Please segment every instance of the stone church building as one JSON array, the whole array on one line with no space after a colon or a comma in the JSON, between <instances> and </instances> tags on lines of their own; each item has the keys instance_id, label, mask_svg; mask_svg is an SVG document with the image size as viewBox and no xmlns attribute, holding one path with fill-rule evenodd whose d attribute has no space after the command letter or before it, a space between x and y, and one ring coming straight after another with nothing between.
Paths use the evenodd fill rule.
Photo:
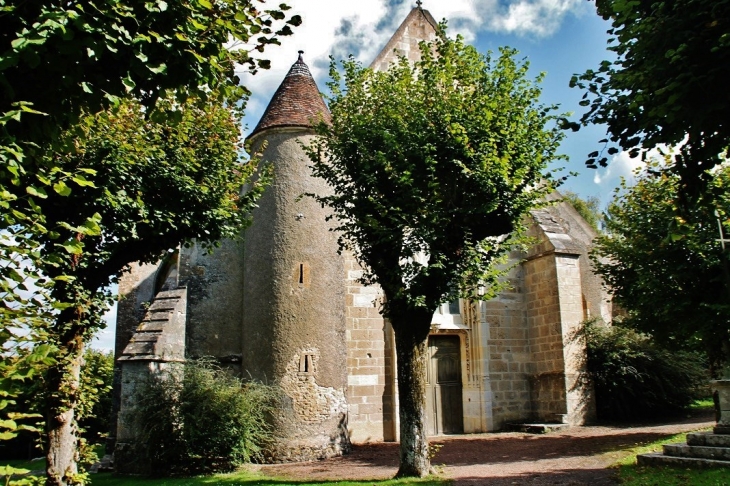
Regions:
<instances>
[{"instance_id":1,"label":"stone church building","mask_svg":"<svg viewBox=\"0 0 730 486\"><path fill-rule=\"evenodd\" d=\"M116 343L118 404L117 450L134 440L134 431L125 423L124 412L134 408L134 386L143 376L193 357L212 356L243 376L277 384L286 398L274 422L281 439L273 460L311 459L339 454L352 442L398 440L398 403L392 330L379 314L380 290L357 282L362 270L351 256L337 254L336 235L329 231L328 212L302 193L329 191L323 181L312 177L301 144L312 140L312 122L330 116L316 85L300 54L249 139L263 150L263 160L274 165L275 177L254 213L254 222L239 241L226 241L211 255L197 247L185 248L157 265L133 265L120 284ZM442 305L434 315L429 345L427 410L429 432L434 435L497 431L510 422L541 421L581 424L592 417L590 394L578 379L584 349L570 338L581 322L592 315L610 320L611 304L587 257L595 232L568 203L560 202L531 213L530 233L539 242L525 254L512 255L517 264L508 276L512 288L488 302L457 301ZM436 23L427 10L415 7L371 65L376 69L384 69L399 55L416 60L419 41L434 38Z\"/></svg>"}]
</instances>

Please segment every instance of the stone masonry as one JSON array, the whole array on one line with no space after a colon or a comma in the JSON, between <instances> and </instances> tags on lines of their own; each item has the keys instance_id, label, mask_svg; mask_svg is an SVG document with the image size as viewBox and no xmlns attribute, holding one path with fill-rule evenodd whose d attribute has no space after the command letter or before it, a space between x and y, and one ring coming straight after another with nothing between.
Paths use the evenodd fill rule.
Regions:
<instances>
[{"instance_id":1,"label":"stone masonry","mask_svg":"<svg viewBox=\"0 0 730 486\"><path fill-rule=\"evenodd\" d=\"M133 267L120 284L117 344L122 413L135 405L127 399L136 375L151 373L166 360L130 358L130 352L144 342L142 333L154 326L144 319L143 302L162 302L167 294L159 293L160 281L177 293L178 284L185 287L185 297L176 304L178 320L163 325L165 334L176 334L177 351L173 360L211 355L242 376L277 384L288 399L274 421L282 440L271 451L271 460L313 459L346 452L350 442L398 441L398 405L393 332L379 312L382 299L381 289L360 284L362 269L351 254L337 254L336 236L325 219L329 212L301 194L330 190L312 178L302 146L313 139L312 124L330 115L300 54L253 134L254 145L265 140L264 160L275 167L275 181L262 198L252 226L239 241L227 241L210 255L195 246L181 249L176 263ZM443 304L433 316L430 367L441 371L438 343L449 346L449 360L458 352L458 368L447 362L461 383L449 383L449 417L441 416L444 397L432 407L432 424L447 419L466 433L496 431L514 422L535 421L580 424L593 419L592 394L580 379L584 363L584 348L573 337L581 322L591 316L610 320L611 304L600 279L593 272L588 255L595 232L557 192L549 197L552 203L532 212L527 221L535 245L524 254L513 253L507 278L509 288L492 300ZM415 7L373 63L375 69L384 69L400 55L416 61L419 41L433 39L437 27L432 15ZM120 420L116 439L123 443L131 433Z\"/></svg>"}]
</instances>

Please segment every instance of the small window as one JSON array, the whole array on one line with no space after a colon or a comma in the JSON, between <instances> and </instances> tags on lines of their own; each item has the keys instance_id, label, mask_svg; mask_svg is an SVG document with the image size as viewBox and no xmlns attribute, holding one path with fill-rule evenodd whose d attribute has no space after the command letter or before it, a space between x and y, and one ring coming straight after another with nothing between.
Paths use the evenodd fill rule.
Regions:
<instances>
[{"instance_id":1,"label":"small window","mask_svg":"<svg viewBox=\"0 0 730 486\"><path fill-rule=\"evenodd\" d=\"M299 262L295 264L293 275L293 280L296 286L301 287L310 287L310 267L308 262Z\"/></svg>"},{"instance_id":2,"label":"small window","mask_svg":"<svg viewBox=\"0 0 730 486\"><path fill-rule=\"evenodd\" d=\"M300 355L299 372L303 374L314 374L314 354L308 353Z\"/></svg>"},{"instance_id":3,"label":"small window","mask_svg":"<svg viewBox=\"0 0 730 486\"><path fill-rule=\"evenodd\" d=\"M448 313L457 315L460 314L460 310L459 299L456 299L448 303Z\"/></svg>"}]
</instances>

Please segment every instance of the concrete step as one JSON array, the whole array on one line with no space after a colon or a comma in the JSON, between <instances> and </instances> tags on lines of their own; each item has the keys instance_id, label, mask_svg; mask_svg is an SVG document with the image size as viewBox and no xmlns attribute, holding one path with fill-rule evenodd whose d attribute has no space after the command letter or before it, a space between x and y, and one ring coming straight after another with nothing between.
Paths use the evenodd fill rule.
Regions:
<instances>
[{"instance_id":1,"label":"concrete step","mask_svg":"<svg viewBox=\"0 0 730 486\"><path fill-rule=\"evenodd\" d=\"M569 424L543 423L514 424L508 424L508 429L511 431L539 434L544 434L559 431L568 428Z\"/></svg>"},{"instance_id":2,"label":"concrete step","mask_svg":"<svg viewBox=\"0 0 730 486\"><path fill-rule=\"evenodd\" d=\"M730 448L720 447L697 446L693 446L685 444L667 444L663 446L665 455L677 457L689 457L715 460L730 461Z\"/></svg>"},{"instance_id":3,"label":"concrete step","mask_svg":"<svg viewBox=\"0 0 730 486\"><path fill-rule=\"evenodd\" d=\"M730 435L724 434L716 434L709 432L700 432L696 433L687 433L687 444L691 446L727 447L730 448Z\"/></svg>"},{"instance_id":4,"label":"concrete step","mask_svg":"<svg viewBox=\"0 0 730 486\"><path fill-rule=\"evenodd\" d=\"M659 453L637 455L637 464L645 466L669 466L682 467L705 468L716 468L721 467L730 468L730 461L717 460L700 458L667 456Z\"/></svg>"}]
</instances>

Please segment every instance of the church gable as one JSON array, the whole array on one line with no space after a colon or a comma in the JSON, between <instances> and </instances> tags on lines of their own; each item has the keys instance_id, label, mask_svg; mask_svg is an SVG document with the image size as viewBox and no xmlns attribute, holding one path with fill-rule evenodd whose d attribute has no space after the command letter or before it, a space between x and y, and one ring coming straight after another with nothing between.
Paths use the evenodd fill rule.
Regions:
<instances>
[{"instance_id":1,"label":"church gable","mask_svg":"<svg viewBox=\"0 0 730 486\"><path fill-rule=\"evenodd\" d=\"M413 9L399 27L383 49L376 57L370 66L373 70L382 71L387 70L388 66L397 61L398 57L404 57L413 62L420 59L419 43L422 41L432 41L436 36L438 24L433 17L428 11L419 7Z\"/></svg>"}]
</instances>

